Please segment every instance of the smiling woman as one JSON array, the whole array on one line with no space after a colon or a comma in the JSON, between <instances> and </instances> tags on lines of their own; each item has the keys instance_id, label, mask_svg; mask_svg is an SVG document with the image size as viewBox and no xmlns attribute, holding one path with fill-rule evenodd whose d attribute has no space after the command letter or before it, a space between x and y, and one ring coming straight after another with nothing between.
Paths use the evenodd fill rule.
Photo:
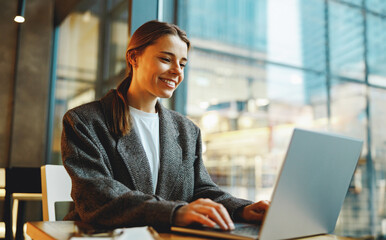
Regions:
<instances>
[{"instance_id":1,"label":"smiling woman","mask_svg":"<svg viewBox=\"0 0 386 240\"><path fill-rule=\"evenodd\" d=\"M121 227L147 225L166 227L173 225L185 226L194 222L214 227L217 223L222 229L233 229L233 220L261 222L269 203L265 201L255 203L234 197L214 184L204 166L202 158L201 132L198 127L184 116L163 107L157 98L169 98L184 78L184 67L187 62L190 43L185 33L175 25L156 21L150 21L141 26L133 35L126 51L127 77L121 82L116 90L112 90L101 100L86 104L68 111L63 118L62 151L63 164L72 179L72 195L76 208L66 216L66 220L80 220L88 223L111 227Z\"/></svg>"},{"instance_id":2,"label":"smiling woman","mask_svg":"<svg viewBox=\"0 0 386 240\"><path fill-rule=\"evenodd\" d=\"M178 65L181 68L186 64L188 51L190 47L190 42L187 37L185 32L180 29L175 25L156 21L151 21L138 28L132 36L126 51L127 74L127 78L120 83L117 89L117 94L113 101L113 105L116 106L113 110L114 125L112 131L118 135L124 135L130 131L129 117L122 117L122 115L129 116L129 109L127 105L149 112L155 112L155 103L157 97L171 97L174 90L183 79L183 69L178 69L177 76L174 67ZM172 89L169 89L169 94L165 96L158 96L154 90L158 87L156 83L156 79L162 79L169 80L167 86L171 87L173 84L169 82L174 80L176 86Z\"/></svg>"}]
</instances>

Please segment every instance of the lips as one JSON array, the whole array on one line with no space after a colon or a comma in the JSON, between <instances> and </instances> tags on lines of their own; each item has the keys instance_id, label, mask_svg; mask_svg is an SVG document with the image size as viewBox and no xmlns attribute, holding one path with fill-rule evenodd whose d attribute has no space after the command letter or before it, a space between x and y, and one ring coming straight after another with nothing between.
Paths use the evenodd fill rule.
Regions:
<instances>
[{"instance_id":1,"label":"lips","mask_svg":"<svg viewBox=\"0 0 386 240\"><path fill-rule=\"evenodd\" d=\"M171 79L162 78L158 78L163 82L164 82L169 86L173 88L177 87L176 86L176 81L170 80Z\"/></svg>"}]
</instances>

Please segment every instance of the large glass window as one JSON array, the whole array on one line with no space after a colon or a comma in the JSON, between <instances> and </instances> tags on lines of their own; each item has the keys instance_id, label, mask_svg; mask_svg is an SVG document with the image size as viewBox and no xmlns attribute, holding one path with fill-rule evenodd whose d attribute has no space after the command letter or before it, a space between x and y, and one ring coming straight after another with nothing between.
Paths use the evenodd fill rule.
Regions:
<instances>
[{"instance_id":1,"label":"large glass window","mask_svg":"<svg viewBox=\"0 0 386 240\"><path fill-rule=\"evenodd\" d=\"M201 127L204 147L204 162L215 182L222 188L240 197L256 200L269 198L288 145L293 127L332 131L364 140L364 147L337 224L336 234L350 236L384 235L381 225L385 225L385 164L386 154L383 140L386 136L379 126L384 118L381 103L385 95L385 50L385 14L383 10L386 4L381 1L344 0L340 1L308 0L281 1L277 0L225 0L178 0L178 24L187 31L193 46L189 56L189 63L186 70L187 96L182 96L175 101L186 101L186 114ZM374 10L368 2L374 2L379 6ZM378 85L371 89L371 84Z\"/></svg>"},{"instance_id":2,"label":"large glass window","mask_svg":"<svg viewBox=\"0 0 386 240\"><path fill-rule=\"evenodd\" d=\"M54 115L52 139L52 147L50 163L57 164L61 164L60 147L60 143L62 127L62 120L63 116L67 110L100 97L111 88L115 87L117 83L124 77L126 65L125 62L125 50L127 46L128 32L128 1L124 0L100 0L94 1L82 0L60 25L58 32L58 49L56 70Z\"/></svg>"},{"instance_id":3,"label":"large glass window","mask_svg":"<svg viewBox=\"0 0 386 240\"><path fill-rule=\"evenodd\" d=\"M60 143L62 127L61 123L64 113L69 109L94 99L95 95L95 86L97 78L97 74L99 47L100 18L101 8L100 1L95 1L91 3L88 1L82 1L74 10L62 23L59 30L58 43L58 51L56 71L55 106L53 135L52 152L50 161L57 164L61 164L60 147Z\"/></svg>"}]
</instances>

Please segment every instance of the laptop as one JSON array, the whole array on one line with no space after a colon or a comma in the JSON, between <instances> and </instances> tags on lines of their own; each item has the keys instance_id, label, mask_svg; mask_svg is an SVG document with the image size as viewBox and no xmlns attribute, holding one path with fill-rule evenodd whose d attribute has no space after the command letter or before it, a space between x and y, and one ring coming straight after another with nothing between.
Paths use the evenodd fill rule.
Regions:
<instances>
[{"instance_id":1,"label":"laptop","mask_svg":"<svg viewBox=\"0 0 386 240\"><path fill-rule=\"evenodd\" d=\"M318 132L295 128L272 195L271 203L261 227L252 224L240 223L235 223L235 230L229 231L201 226L190 226L184 227L172 226L172 231L226 239L286 239L333 233L342 206L362 149L363 141L335 134Z\"/></svg>"}]
</instances>

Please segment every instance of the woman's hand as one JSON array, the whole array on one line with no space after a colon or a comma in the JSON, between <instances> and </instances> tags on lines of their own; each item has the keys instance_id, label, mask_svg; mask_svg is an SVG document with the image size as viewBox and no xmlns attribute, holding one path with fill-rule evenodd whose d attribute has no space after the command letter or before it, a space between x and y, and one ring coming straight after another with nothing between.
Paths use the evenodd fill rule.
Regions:
<instances>
[{"instance_id":1,"label":"woman's hand","mask_svg":"<svg viewBox=\"0 0 386 240\"><path fill-rule=\"evenodd\" d=\"M245 220L251 222L262 222L265 216L265 214L268 209L270 205L270 202L268 201L260 201L256 203L254 203L245 207L244 208L241 214L241 217Z\"/></svg>"},{"instance_id":2,"label":"woman's hand","mask_svg":"<svg viewBox=\"0 0 386 240\"><path fill-rule=\"evenodd\" d=\"M234 229L234 224L230 217L228 212L224 206L209 199L199 199L189 204L181 207L177 211L175 215L175 224L181 226L186 226L193 223L199 223L213 228L216 224L220 226L221 229L226 230L230 230Z\"/></svg>"}]
</instances>

